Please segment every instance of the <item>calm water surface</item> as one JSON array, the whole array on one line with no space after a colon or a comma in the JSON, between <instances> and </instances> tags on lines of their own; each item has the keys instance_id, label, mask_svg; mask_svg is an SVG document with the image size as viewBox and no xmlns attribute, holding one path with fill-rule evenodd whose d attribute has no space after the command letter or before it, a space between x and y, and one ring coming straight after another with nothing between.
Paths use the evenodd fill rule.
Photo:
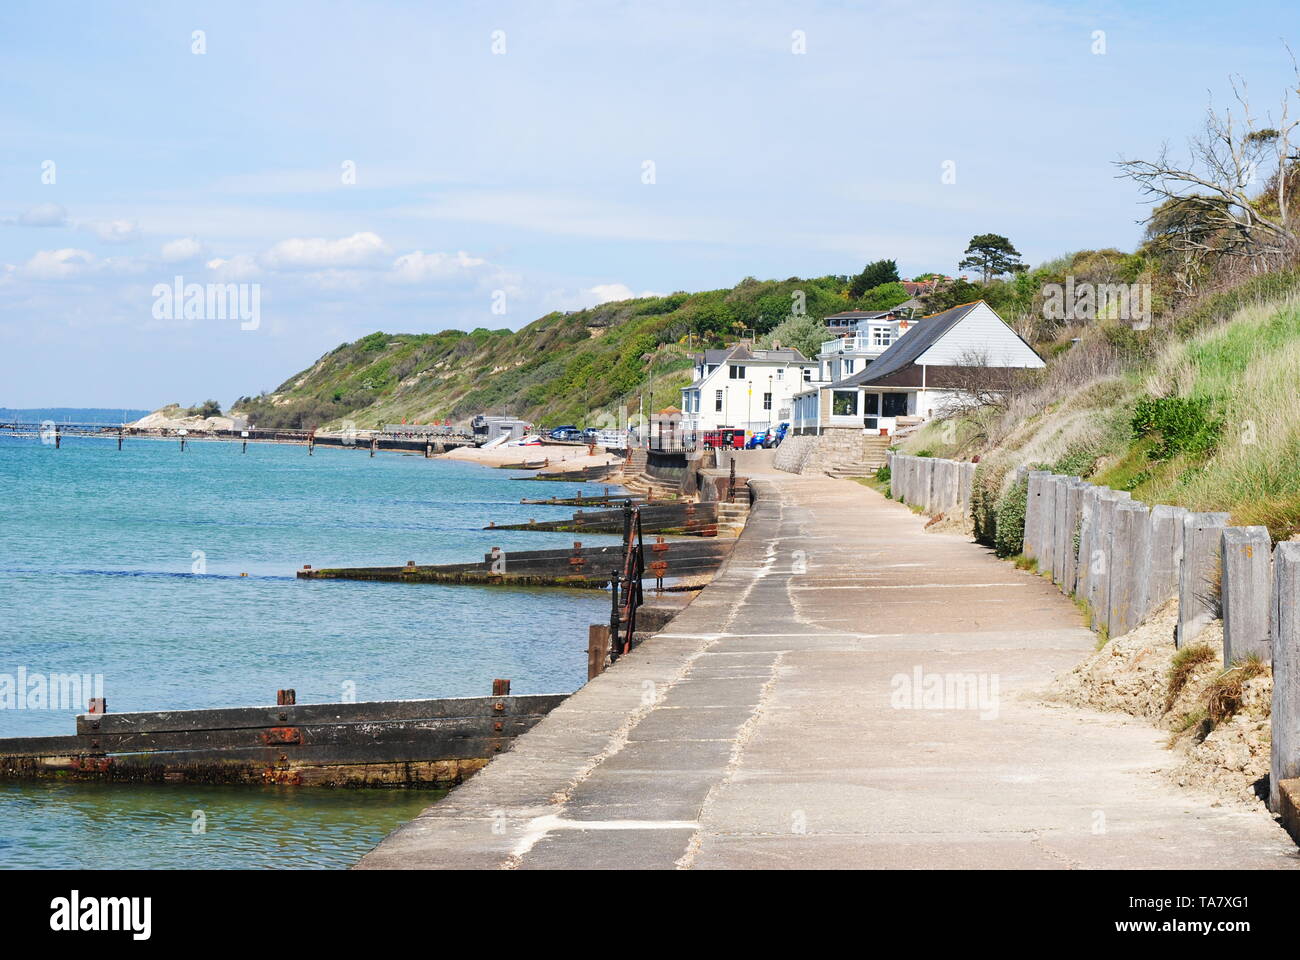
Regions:
<instances>
[{"instance_id":1,"label":"calm water surface","mask_svg":"<svg viewBox=\"0 0 1300 960\"><path fill-rule=\"evenodd\" d=\"M520 496L573 495L578 484L518 482L522 474L412 456L318 448L310 458L304 447L197 442L181 453L175 442L132 440L118 453L115 441L66 437L61 448L0 436L0 675L68 673L102 675L110 712L273 703L277 688L295 687L299 702L337 701L353 690L357 700L488 695L493 677L509 677L515 694L569 692L586 680L586 626L608 616L605 592L296 580L293 572L305 563L320 566L452 562L476 558L495 545L507 550L568 546L571 534L483 531L485 524L559 518L571 509L519 504ZM429 792L0 783L0 864L9 867L345 867L438 795ZM70 734L83 704L67 709L0 709L0 737ZM587 536L592 545L617 538Z\"/></svg>"}]
</instances>

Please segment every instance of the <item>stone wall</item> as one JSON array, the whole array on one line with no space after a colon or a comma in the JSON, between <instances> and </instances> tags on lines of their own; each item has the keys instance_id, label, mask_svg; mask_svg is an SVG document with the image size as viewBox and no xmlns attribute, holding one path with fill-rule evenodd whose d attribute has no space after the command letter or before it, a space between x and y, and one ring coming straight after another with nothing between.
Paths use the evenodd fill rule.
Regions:
<instances>
[{"instance_id":1,"label":"stone wall","mask_svg":"<svg viewBox=\"0 0 1300 960\"><path fill-rule=\"evenodd\" d=\"M864 463L881 456L881 443L885 439L865 434L860 427L842 428L831 427L824 430L822 434L787 436L776 450L775 467L786 472L804 475L824 473L830 469L848 464Z\"/></svg>"}]
</instances>

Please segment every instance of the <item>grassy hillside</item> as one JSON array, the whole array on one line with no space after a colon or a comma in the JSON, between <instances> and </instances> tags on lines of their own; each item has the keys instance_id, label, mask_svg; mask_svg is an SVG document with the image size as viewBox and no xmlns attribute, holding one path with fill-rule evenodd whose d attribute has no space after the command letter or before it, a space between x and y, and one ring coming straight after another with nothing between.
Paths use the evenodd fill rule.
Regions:
<instances>
[{"instance_id":1,"label":"grassy hillside","mask_svg":"<svg viewBox=\"0 0 1300 960\"><path fill-rule=\"evenodd\" d=\"M765 335L791 314L792 304L802 301L811 320L858 305L847 294L850 277L830 276L808 280L760 281L749 278L730 289L617 302L570 313L551 313L515 332L504 330L445 331L437 334L373 334L335 349L267 395L241 398L234 406L260 426L310 428L350 419L363 428L386 422L425 422L446 417L458 422L478 413L513 414L540 422L590 424L622 403L636 409L644 391L646 411L680 403L679 389L690 381L689 347L716 346L737 338L743 329Z\"/></svg>"},{"instance_id":2,"label":"grassy hillside","mask_svg":"<svg viewBox=\"0 0 1300 960\"><path fill-rule=\"evenodd\" d=\"M1234 524L1265 524L1276 540L1300 534L1300 411L1297 407L1297 386L1300 382L1300 273L1281 270L1208 296L1143 333L1100 324L1056 354L1033 382L1004 408L983 409L952 423L933 422L904 445L908 452L928 451L936 456L981 457L976 482L977 536L1008 554L1020 550L1014 519L1023 508L1024 491L1010 486L1012 469L1021 463L1074 475L1132 493L1136 500L1231 512Z\"/></svg>"}]
</instances>

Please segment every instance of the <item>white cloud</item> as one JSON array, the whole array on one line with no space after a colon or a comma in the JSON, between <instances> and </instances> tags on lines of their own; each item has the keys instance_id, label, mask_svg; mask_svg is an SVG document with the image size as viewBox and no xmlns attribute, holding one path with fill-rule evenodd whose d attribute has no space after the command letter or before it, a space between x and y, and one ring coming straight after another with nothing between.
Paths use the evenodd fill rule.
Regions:
<instances>
[{"instance_id":1,"label":"white cloud","mask_svg":"<svg viewBox=\"0 0 1300 960\"><path fill-rule=\"evenodd\" d=\"M484 259L472 257L460 250L454 255L437 252L427 254L418 250L398 257L392 265L391 274L395 281L405 283L417 283L449 277L486 264Z\"/></svg>"},{"instance_id":2,"label":"white cloud","mask_svg":"<svg viewBox=\"0 0 1300 960\"><path fill-rule=\"evenodd\" d=\"M99 221L88 221L78 224L79 228L93 233L102 241L106 243L124 243L135 239L139 234L138 224L124 219L114 219Z\"/></svg>"},{"instance_id":3,"label":"white cloud","mask_svg":"<svg viewBox=\"0 0 1300 960\"><path fill-rule=\"evenodd\" d=\"M27 276L37 279L59 279L83 273L95 263L95 257L90 252L74 248L66 248L52 251L39 251L23 265L22 272Z\"/></svg>"},{"instance_id":4,"label":"white cloud","mask_svg":"<svg viewBox=\"0 0 1300 960\"><path fill-rule=\"evenodd\" d=\"M363 265L388 252L388 247L378 235L371 232L361 232L335 240L321 238L293 238L276 243L261 259L268 266L275 269L313 269Z\"/></svg>"},{"instance_id":5,"label":"white cloud","mask_svg":"<svg viewBox=\"0 0 1300 960\"><path fill-rule=\"evenodd\" d=\"M192 260L200 256L203 249L201 244L195 239L191 237L184 237L165 243L161 250L162 259L167 262L178 262Z\"/></svg>"},{"instance_id":6,"label":"white cloud","mask_svg":"<svg viewBox=\"0 0 1300 960\"><path fill-rule=\"evenodd\" d=\"M638 294L633 292L627 285L621 283L597 284L581 292L580 296L594 301L589 305L598 305L603 303L642 298L666 296L665 294L649 291L644 291Z\"/></svg>"},{"instance_id":7,"label":"white cloud","mask_svg":"<svg viewBox=\"0 0 1300 960\"><path fill-rule=\"evenodd\" d=\"M67 225L67 214L65 209L57 203L44 203L35 206L23 212L18 218L17 223L22 226L33 227L57 227Z\"/></svg>"},{"instance_id":8,"label":"white cloud","mask_svg":"<svg viewBox=\"0 0 1300 960\"><path fill-rule=\"evenodd\" d=\"M594 307L604 303L640 298L665 296L665 294L652 291L635 292L625 284L616 282L595 285L591 287L575 290L562 288L551 290L541 298L540 304L543 308L543 312L551 310L576 310Z\"/></svg>"},{"instance_id":9,"label":"white cloud","mask_svg":"<svg viewBox=\"0 0 1300 960\"><path fill-rule=\"evenodd\" d=\"M257 276L262 272L254 258L248 255L237 255L230 258L214 258L206 262L207 269L213 272L218 280L227 281L241 281Z\"/></svg>"}]
</instances>

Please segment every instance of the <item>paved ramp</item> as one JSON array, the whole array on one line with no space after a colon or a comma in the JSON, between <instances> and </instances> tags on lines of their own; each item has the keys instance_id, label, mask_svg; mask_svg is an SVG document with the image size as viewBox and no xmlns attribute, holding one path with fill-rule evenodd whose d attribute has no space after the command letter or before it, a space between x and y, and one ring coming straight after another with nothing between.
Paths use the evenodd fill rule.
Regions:
<instances>
[{"instance_id":1,"label":"paved ramp","mask_svg":"<svg viewBox=\"0 0 1300 960\"><path fill-rule=\"evenodd\" d=\"M1264 811L1213 805L1213 799L1177 788L1159 772L1174 763L1160 731L1125 717L1042 704L1036 695L1057 671L1076 664L1096 642L1069 601L1048 585L959 537L923 533L921 517L849 480L765 476L754 481L759 497L748 526L719 577L666 630L570 698L482 772L384 841L358 865L364 868L897 868L1300 867L1296 846Z\"/></svg>"}]
</instances>

